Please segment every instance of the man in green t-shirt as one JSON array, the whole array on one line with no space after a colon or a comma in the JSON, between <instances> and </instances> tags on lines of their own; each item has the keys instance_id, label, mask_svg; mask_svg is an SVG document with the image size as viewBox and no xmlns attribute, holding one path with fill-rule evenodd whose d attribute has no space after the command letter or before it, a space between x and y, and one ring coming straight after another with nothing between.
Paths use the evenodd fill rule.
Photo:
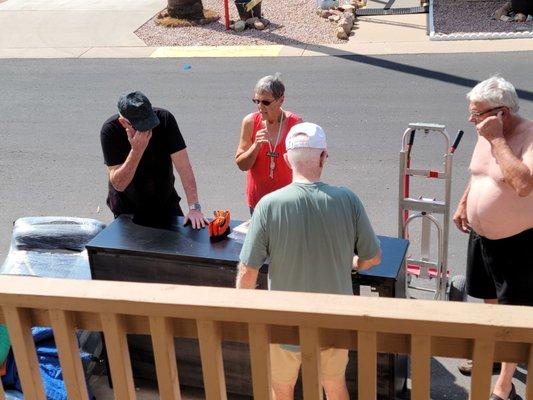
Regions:
<instances>
[{"instance_id":1,"label":"man in green t-shirt","mask_svg":"<svg viewBox=\"0 0 533 400\"><path fill-rule=\"evenodd\" d=\"M347 188L331 186L320 181L320 177L327 158L326 136L322 128L315 124L306 122L293 126L287 135L285 160L292 167L293 181L290 185L264 196L256 206L248 233L240 255L236 287L255 289L259 269L270 256L268 278L270 290L308 292L353 295L351 276L352 267L359 269L367 269L379 263L381 255L379 244L362 204L358 197ZM294 387L301 363L299 348L272 344L271 349L272 384L276 400L293 399ZM321 380L329 400L340 400L349 399L345 377L345 371L348 359L348 351L344 349L323 349L321 353Z\"/></svg>"}]
</instances>

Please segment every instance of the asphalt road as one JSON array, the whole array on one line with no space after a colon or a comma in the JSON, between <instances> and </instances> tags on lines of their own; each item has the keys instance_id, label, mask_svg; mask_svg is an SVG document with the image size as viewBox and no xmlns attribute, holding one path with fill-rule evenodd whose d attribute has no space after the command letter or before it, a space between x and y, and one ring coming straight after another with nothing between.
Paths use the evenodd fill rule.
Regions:
<instances>
[{"instance_id":1,"label":"asphalt road","mask_svg":"<svg viewBox=\"0 0 533 400\"><path fill-rule=\"evenodd\" d=\"M60 215L96 218L108 222L112 217L106 206L106 174L99 143L99 130L102 122L115 111L118 95L133 90L143 90L155 105L166 107L175 114L186 141L195 172L204 209L230 208L233 218L244 219L249 215L244 198L244 174L237 169L233 161L242 117L255 109L250 100L256 80L266 74L281 72L287 87L285 107L324 127L328 135L329 157L323 180L332 183L349 187L361 197L377 233L392 236L397 235L398 163L401 136L409 122L445 123L452 137L458 129L465 129L465 136L455 157L452 190L452 211L463 191L467 178L467 168L476 138L473 128L467 121L466 92L478 81L498 72L516 84L520 94L523 115L533 117L533 81L531 77L532 53L379 56L252 59L40 60L0 60L0 67L0 205L0 262L7 256L13 220L21 216ZM413 158L413 166L440 167L444 150L444 143L417 137ZM464 381L459 381L437 360L432 367L439 377L431 388L449 398L465 398ZM450 226L449 267L453 274L464 273L466 237ZM441 196L442 192L433 182L425 179L413 185L413 191L425 197Z\"/></svg>"},{"instance_id":2,"label":"asphalt road","mask_svg":"<svg viewBox=\"0 0 533 400\"><path fill-rule=\"evenodd\" d=\"M397 232L398 160L401 136L409 122L421 121L445 124L452 137L458 129L464 129L466 134L455 157L452 190L452 211L467 179L467 167L475 140L475 132L467 121L465 93L480 79L499 73L513 81L520 90L523 114L533 116L533 82L530 78L532 53L467 55L430 55L344 58L324 57L307 58L126 60L0 60L0 79L2 90L0 101L0 196L2 207L0 215L0 260L7 254L13 221L20 216L45 215L63 215L89 217L109 221L111 216L106 206L106 174L99 143L99 130L102 122L115 111L118 94L137 89L144 91L154 104L168 108L175 114L188 145L204 209L229 208L235 218L246 219L248 214L244 198L244 174L237 169L233 161L242 117L255 109L250 100L256 80L267 73L281 72L287 87L285 107L300 114L305 120L319 123L327 131L330 150L324 180L351 188L362 198L376 231L381 234L395 236ZM417 138L413 155L414 165L439 167L444 145L437 140ZM449 267L458 274L464 269L466 238L450 226ZM429 198L442 194L433 181L422 178L412 191Z\"/></svg>"}]
</instances>

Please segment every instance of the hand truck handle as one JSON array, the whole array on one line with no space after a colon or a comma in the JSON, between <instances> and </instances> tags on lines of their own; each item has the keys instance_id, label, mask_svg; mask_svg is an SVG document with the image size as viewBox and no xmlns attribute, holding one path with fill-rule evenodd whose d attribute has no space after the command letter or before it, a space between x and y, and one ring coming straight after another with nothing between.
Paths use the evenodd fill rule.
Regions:
<instances>
[{"instance_id":1,"label":"hand truck handle","mask_svg":"<svg viewBox=\"0 0 533 400\"><path fill-rule=\"evenodd\" d=\"M414 142L415 134L416 130L414 129L412 130L411 130L408 143L409 146L412 146Z\"/></svg>"},{"instance_id":2,"label":"hand truck handle","mask_svg":"<svg viewBox=\"0 0 533 400\"><path fill-rule=\"evenodd\" d=\"M459 130L455 139L452 145L449 150L451 154L453 154L457 148L461 140L464 133L464 131L463 130Z\"/></svg>"}]
</instances>

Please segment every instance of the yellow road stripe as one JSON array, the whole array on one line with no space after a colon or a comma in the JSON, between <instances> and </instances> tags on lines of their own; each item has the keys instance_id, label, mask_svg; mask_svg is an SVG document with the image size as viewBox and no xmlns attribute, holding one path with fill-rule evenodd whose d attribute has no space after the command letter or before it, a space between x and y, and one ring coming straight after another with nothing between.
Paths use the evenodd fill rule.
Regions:
<instances>
[{"instance_id":1,"label":"yellow road stripe","mask_svg":"<svg viewBox=\"0 0 533 400\"><path fill-rule=\"evenodd\" d=\"M161 47L156 50L149 56L153 58L165 58L172 57L176 58L189 57L270 57L278 56L280 53L283 47L282 45L255 45L251 46L197 46L175 47Z\"/></svg>"}]
</instances>

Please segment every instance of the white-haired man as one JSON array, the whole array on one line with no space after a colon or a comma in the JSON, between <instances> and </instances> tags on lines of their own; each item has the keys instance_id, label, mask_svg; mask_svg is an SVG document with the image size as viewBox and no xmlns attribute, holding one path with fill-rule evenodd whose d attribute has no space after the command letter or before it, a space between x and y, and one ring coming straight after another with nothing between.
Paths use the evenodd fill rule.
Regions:
<instances>
[{"instance_id":1,"label":"white-haired man","mask_svg":"<svg viewBox=\"0 0 533 400\"><path fill-rule=\"evenodd\" d=\"M531 265L533 257L533 122L518 115L519 106L517 94L513 85L501 77L494 76L478 84L468 94L470 116L469 121L475 123L478 139L470 164L470 181L460 201L453 220L461 231L470 233L467 257L467 290L469 295L483 299L488 303L494 303L533 306L533 269ZM516 395L512 379L517 364L502 363L501 371L490 400L513 399Z\"/></svg>"},{"instance_id":2,"label":"white-haired man","mask_svg":"<svg viewBox=\"0 0 533 400\"><path fill-rule=\"evenodd\" d=\"M292 168L293 179L290 185L264 196L254 210L250 228L241 252L236 287L255 289L259 269L269 256L269 290L276 290L353 295L351 278L352 262L355 253L359 255L356 268L367 269L379 263L381 255L379 244L362 204L356 195L348 189L331 186L319 181L327 158L326 137L321 127L312 123L300 123L291 128L287 135L285 160ZM272 344L271 351L272 386L276 400L292 399L301 361L301 355L297 346ZM346 386L345 371L348 359L348 351L343 349L323 349L321 353L321 380L329 400L344 400L349 398Z\"/></svg>"}]
</instances>

